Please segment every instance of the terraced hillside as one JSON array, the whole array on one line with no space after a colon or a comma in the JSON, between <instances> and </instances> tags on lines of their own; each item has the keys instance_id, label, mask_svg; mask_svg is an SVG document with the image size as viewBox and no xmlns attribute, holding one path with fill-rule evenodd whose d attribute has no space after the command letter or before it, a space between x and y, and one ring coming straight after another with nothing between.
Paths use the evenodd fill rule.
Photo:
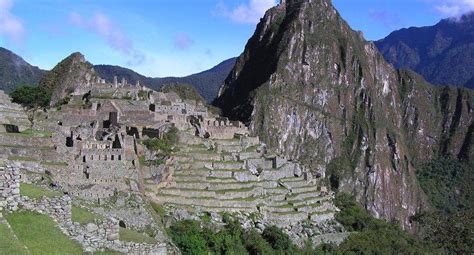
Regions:
<instances>
[{"instance_id":1,"label":"terraced hillside","mask_svg":"<svg viewBox=\"0 0 474 255\"><path fill-rule=\"evenodd\" d=\"M298 164L284 159L266 152L265 146L259 143L258 139L243 137L239 139L225 140L208 140L182 134L180 138L179 151L174 154L168 165L171 170L166 187L158 189L150 183L147 188L150 198L162 204L169 212L178 207L193 213L209 212L222 214L227 213L243 215L247 217L254 217L259 215L266 220L268 225L275 225L288 229L302 222L309 222L315 226L333 221L335 213L339 210L331 203L334 196L333 192L328 192L324 186L318 186L319 180L315 178ZM337 231L331 228L325 234Z\"/></svg>"},{"instance_id":2,"label":"terraced hillside","mask_svg":"<svg viewBox=\"0 0 474 255\"><path fill-rule=\"evenodd\" d=\"M45 169L51 172L56 172L53 170L58 170L66 165L64 158L59 156L53 141L53 131L43 129L37 126L33 126L29 120L28 116L21 106L11 102L9 97L0 90L0 159L13 161L18 165L24 165L35 166L39 169Z\"/></svg>"}]
</instances>

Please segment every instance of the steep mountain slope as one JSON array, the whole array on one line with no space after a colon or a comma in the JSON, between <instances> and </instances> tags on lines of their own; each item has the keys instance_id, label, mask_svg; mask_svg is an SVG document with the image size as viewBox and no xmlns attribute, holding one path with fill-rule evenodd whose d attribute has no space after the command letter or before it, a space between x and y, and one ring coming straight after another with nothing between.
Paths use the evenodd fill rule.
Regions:
<instances>
[{"instance_id":1,"label":"steep mountain slope","mask_svg":"<svg viewBox=\"0 0 474 255\"><path fill-rule=\"evenodd\" d=\"M127 78L126 79L134 84L137 80L153 89L158 90L164 85L182 83L190 84L195 87L198 91L209 103L216 98L219 89L235 64L236 58L232 58L222 62L209 70L204 71L200 73L194 74L184 77L176 77L154 78L147 77L125 68L117 66L103 65L97 65L94 67L99 75L108 81L112 81L114 76Z\"/></svg>"},{"instance_id":2,"label":"steep mountain slope","mask_svg":"<svg viewBox=\"0 0 474 255\"><path fill-rule=\"evenodd\" d=\"M97 76L92 65L86 61L84 56L80 53L76 52L67 57L58 64L41 79L39 86L40 86L52 92L51 101L51 105L53 106L59 103L78 88L90 85L92 81L97 78Z\"/></svg>"},{"instance_id":3,"label":"steep mountain slope","mask_svg":"<svg viewBox=\"0 0 474 255\"><path fill-rule=\"evenodd\" d=\"M4 48L0 47L0 90L3 90L7 92L11 92L16 87L20 85L32 85L36 86L44 73L44 71L36 67L29 64L20 57L12 52Z\"/></svg>"},{"instance_id":4,"label":"steep mountain slope","mask_svg":"<svg viewBox=\"0 0 474 255\"><path fill-rule=\"evenodd\" d=\"M446 19L433 26L423 27L414 27L395 31L385 38L379 41L375 42L376 45L387 60L398 68L410 68L423 75L426 79L434 84L464 86L474 89L474 13L463 16L459 20L453 19Z\"/></svg>"},{"instance_id":5,"label":"steep mountain slope","mask_svg":"<svg viewBox=\"0 0 474 255\"><path fill-rule=\"evenodd\" d=\"M430 85L418 75L409 71L398 71L388 64L372 43L365 41L361 34L352 30L328 0L283 0L281 4L266 13L226 81L215 104L223 109L225 115L248 122L254 133L258 134L265 143L283 153L290 159L298 159L326 178L332 188L353 193L362 204L377 217L399 222L404 227L412 227L409 218L426 207L426 199L416 180L415 167L418 161L430 159L440 154L472 159L472 137L474 96L472 91L448 88L438 89Z\"/></svg>"}]
</instances>

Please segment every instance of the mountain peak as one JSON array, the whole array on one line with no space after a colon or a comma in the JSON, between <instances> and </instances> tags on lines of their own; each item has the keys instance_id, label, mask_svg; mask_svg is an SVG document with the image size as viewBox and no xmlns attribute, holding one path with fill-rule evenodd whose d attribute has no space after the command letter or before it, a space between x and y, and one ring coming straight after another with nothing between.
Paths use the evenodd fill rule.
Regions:
<instances>
[{"instance_id":1,"label":"mountain peak","mask_svg":"<svg viewBox=\"0 0 474 255\"><path fill-rule=\"evenodd\" d=\"M75 52L73 53L66 58L67 59L69 59L84 63L86 62L86 59L84 55L80 52Z\"/></svg>"},{"instance_id":2,"label":"mountain peak","mask_svg":"<svg viewBox=\"0 0 474 255\"><path fill-rule=\"evenodd\" d=\"M40 86L44 87L52 92L51 105L56 105L59 103L71 93L72 93L77 89L85 86L89 86L91 83L97 76L92 64L86 61L85 56L78 52L75 52L64 59L42 78L40 82Z\"/></svg>"}]
</instances>

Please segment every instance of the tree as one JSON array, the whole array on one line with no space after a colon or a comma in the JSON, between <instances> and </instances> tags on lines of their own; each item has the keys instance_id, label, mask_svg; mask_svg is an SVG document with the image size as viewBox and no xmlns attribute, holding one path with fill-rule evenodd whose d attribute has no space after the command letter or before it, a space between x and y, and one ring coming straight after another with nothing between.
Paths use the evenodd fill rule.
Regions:
<instances>
[{"instance_id":1,"label":"tree","mask_svg":"<svg viewBox=\"0 0 474 255\"><path fill-rule=\"evenodd\" d=\"M10 95L12 98L12 102L20 104L28 108L45 107L49 106L51 99L51 93L46 89L41 87L25 86L20 86L15 89Z\"/></svg>"}]
</instances>

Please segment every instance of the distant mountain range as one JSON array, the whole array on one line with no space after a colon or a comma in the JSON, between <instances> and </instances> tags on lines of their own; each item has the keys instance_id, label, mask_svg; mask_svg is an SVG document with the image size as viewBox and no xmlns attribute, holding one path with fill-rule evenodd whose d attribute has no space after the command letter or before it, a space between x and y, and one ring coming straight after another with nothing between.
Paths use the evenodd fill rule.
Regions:
<instances>
[{"instance_id":1,"label":"distant mountain range","mask_svg":"<svg viewBox=\"0 0 474 255\"><path fill-rule=\"evenodd\" d=\"M129 69L117 66L105 65L97 65L93 67L101 77L111 82L114 76L123 77L132 83L136 83L137 81L153 89L158 90L164 85L173 84L189 84L196 88L203 98L208 102L212 102L212 100L216 98L220 87L234 66L236 58L232 58L222 62L211 69L184 77L175 77L153 78L144 76Z\"/></svg>"},{"instance_id":2,"label":"distant mountain range","mask_svg":"<svg viewBox=\"0 0 474 255\"><path fill-rule=\"evenodd\" d=\"M422 75L433 84L462 86L474 88L474 13L470 13L458 19L444 19L434 26L420 27L413 27L396 31L385 38L375 43L385 58L397 68L409 68L414 70Z\"/></svg>"},{"instance_id":3,"label":"distant mountain range","mask_svg":"<svg viewBox=\"0 0 474 255\"><path fill-rule=\"evenodd\" d=\"M143 85L145 85L153 89L158 90L164 85L177 84L188 84L193 86L207 102L212 102L213 99L217 97L218 91L221 86L235 64L236 58L232 58L222 62L211 69L184 77L173 77L155 78L147 77L129 69L118 66L106 65L95 65L94 68L99 75L108 81L112 82L114 76L127 79L130 83L135 83L138 81ZM48 71L42 70L37 67L31 65L14 53L4 48L0 48L0 90L10 92L20 85L38 85L41 79Z\"/></svg>"},{"instance_id":4,"label":"distant mountain range","mask_svg":"<svg viewBox=\"0 0 474 255\"><path fill-rule=\"evenodd\" d=\"M20 85L33 84L37 85L39 81L45 72L37 67L31 65L24 60L20 57L12 52L4 48L0 48L0 90L3 90L7 92L10 92Z\"/></svg>"}]
</instances>

